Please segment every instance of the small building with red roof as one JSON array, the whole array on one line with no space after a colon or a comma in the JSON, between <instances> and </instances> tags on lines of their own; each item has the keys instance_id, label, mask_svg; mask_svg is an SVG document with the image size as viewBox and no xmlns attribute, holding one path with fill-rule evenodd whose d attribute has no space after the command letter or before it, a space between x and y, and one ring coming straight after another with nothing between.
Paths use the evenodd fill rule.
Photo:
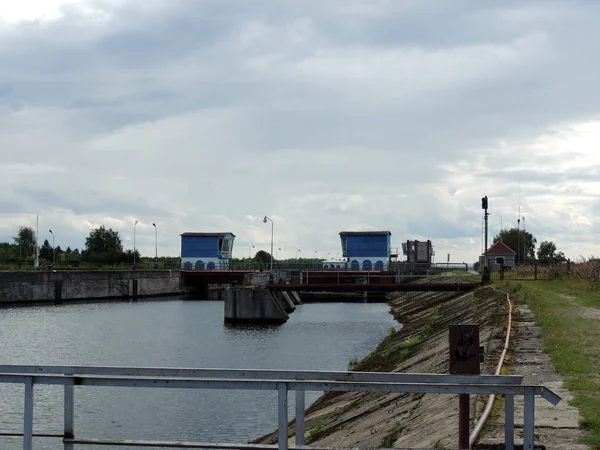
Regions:
<instances>
[{"instance_id":1,"label":"small building with red roof","mask_svg":"<svg viewBox=\"0 0 600 450\"><path fill-rule=\"evenodd\" d=\"M505 267L514 267L516 259L516 252L502 242L498 241L490 247L487 252L488 258L488 269L490 272L495 271L495 272L499 271L501 264ZM483 254L480 259L483 264L483 262L485 257Z\"/></svg>"}]
</instances>

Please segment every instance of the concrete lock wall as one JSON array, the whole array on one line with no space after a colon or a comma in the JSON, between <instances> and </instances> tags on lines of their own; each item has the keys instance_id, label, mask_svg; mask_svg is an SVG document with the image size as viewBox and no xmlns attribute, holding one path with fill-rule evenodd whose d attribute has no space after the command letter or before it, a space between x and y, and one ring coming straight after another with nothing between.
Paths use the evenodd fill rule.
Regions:
<instances>
[{"instance_id":1,"label":"concrete lock wall","mask_svg":"<svg viewBox=\"0 0 600 450\"><path fill-rule=\"evenodd\" d=\"M71 271L49 272L17 272L0 274L0 303L8 303L71 300L111 298L120 298L174 294L182 292L180 271Z\"/></svg>"},{"instance_id":2,"label":"concrete lock wall","mask_svg":"<svg viewBox=\"0 0 600 450\"><path fill-rule=\"evenodd\" d=\"M226 322L251 323L283 323L287 321L289 317L278 299L277 300L271 291L261 287L230 287L227 292L224 304L224 317Z\"/></svg>"}]
</instances>

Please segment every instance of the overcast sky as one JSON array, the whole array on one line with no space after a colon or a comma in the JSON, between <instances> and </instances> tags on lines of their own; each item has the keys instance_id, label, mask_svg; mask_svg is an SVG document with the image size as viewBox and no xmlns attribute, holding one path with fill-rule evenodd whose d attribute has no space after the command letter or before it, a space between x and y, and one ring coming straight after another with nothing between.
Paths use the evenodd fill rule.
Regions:
<instances>
[{"instance_id":1,"label":"overcast sky","mask_svg":"<svg viewBox=\"0 0 600 450\"><path fill-rule=\"evenodd\" d=\"M235 234L234 256L248 257L249 246L269 250L271 226L262 222L264 214L273 219L275 247L281 257L335 256L341 251L338 233L343 230L390 230L394 248L408 239L430 239L436 250L436 261L474 262L482 249L482 195L490 197L490 240L501 229L517 225L519 206L527 228L539 241L552 240L569 258L600 256L600 5L599 1L320 0L0 0L0 241L10 241L20 225L39 227L40 244L54 231L57 245L82 249L90 230L103 224L119 232L127 249L133 246L133 225L137 218L136 244L143 255L154 255L154 221L157 225L159 255L179 255L180 233L187 231L229 231Z\"/></svg>"}]
</instances>

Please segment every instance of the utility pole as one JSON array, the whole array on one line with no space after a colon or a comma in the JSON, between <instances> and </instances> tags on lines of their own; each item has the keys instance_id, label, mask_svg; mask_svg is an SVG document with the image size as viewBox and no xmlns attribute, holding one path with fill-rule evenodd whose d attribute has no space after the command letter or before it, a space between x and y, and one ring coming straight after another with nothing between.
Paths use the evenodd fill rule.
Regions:
<instances>
[{"instance_id":1,"label":"utility pole","mask_svg":"<svg viewBox=\"0 0 600 450\"><path fill-rule=\"evenodd\" d=\"M38 246L39 226L39 215L36 215L36 228L35 245L34 262L34 266L36 269L39 265L39 254L38 250L39 246Z\"/></svg>"},{"instance_id":2,"label":"utility pole","mask_svg":"<svg viewBox=\"0 0 600 450\"><path fill-rule=\"evenodd\" d=\"M484 210L485 230L485 237L484 264L482 278L482 282L486 283L490 281L490 277L488 265L488 205L488 197L486 196L482 198L482 209Z\"/></svg>"}]
</instances>

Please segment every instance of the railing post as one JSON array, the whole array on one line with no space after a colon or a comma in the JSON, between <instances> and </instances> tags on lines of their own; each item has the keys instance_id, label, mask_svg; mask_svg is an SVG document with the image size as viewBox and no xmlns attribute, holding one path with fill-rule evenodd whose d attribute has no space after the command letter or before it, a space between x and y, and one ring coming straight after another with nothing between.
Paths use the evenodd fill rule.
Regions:
<instances>
[{"instance_id":1,"label":"railing post","mask_svg":"<svg viewBox=\"0 0 600 450\"><path fill-rule=\"evenodd\" d=\"M277 385L278 393L278 450L288 450L288 408L287 387L287 383L280 383Z\"/></svg>"},{"instance_id":2,"label":"railing post","mask_svg":"<svg viewBox=\"0 0 600 450\"><path fill-rule=\"evenodd\" d=\"M296 409L295 419L296 433L296 446L301 446L305 445L304 435L305 433L305 392L302 390L297 390L296 393L295 409Z\"/></svg>"},{"instance_id":3,"label":"railing post","mask_svg":"<svg viewBox=\"0 0 600 450\"><path fill-rule=\"evenodd\" d=\"M510 394L506 394L505 397L505 450L514 450L514 395Z\"/></svg>"},{"instance_id":4,"label":"railing post","mask_svg":"<svg viewBox=\"0 0 600 450\"><path fill-rule=\"evenodd\" d=\"M459 394L459 450L469 450L470 410L470 394Z\"/></svg>"},{"instance_id":5,"label":"railing post","mask_svg":"<svg viewBox=\"0 0 600 450\"><path fill-rule=\"evenodd\" d=\"M64 432L63 439L70 439L74 438L74 385L70 384L64 386ZM64 450L73 450L74 448L73 444L64 442Z\"/></svg>"},{"instance_id":6,"label":"railing post","mask_svg":"<svg viewBox=\"0 0 600 450\"><path fill-rule=\"evenodd\" d=\"M534 450L534 410L535 404L534 387L525 387L524 404L524 411L523 434L523 450Z\"/></svg>"},{"instance_id":7,"label":"railing post","mask_svg":"<svg viewBox=\"0 0 600 450\"><path fill-rule=\"evenodd\" d=\"M23 450L32 450L33 426L33 377L27 377L25 380L25 387L24 410L24 419Z\"/></svg>"}]
</instances>

